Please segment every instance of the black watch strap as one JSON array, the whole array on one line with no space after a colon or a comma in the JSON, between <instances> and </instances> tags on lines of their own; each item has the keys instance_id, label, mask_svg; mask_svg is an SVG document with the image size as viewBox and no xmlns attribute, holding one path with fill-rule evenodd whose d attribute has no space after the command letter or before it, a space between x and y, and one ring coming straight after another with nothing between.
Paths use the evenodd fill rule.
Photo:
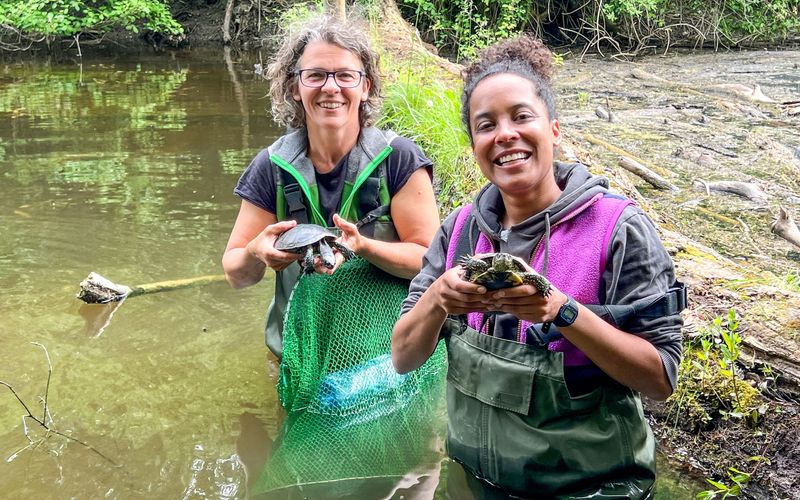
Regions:
<instances>
[{"instance_id":1,"label":"black watch strap","mask_svg":"<svg viewBox=\"0 0 800 500\"><path fill-rule=\"evenodd\" d=\"M572 325L576 320L578 313L578 305L574 298L568 295L568 301L563 305L561 307L556 317L552 323L557 327L564 327Z\"/></svg>"}]
</instances>

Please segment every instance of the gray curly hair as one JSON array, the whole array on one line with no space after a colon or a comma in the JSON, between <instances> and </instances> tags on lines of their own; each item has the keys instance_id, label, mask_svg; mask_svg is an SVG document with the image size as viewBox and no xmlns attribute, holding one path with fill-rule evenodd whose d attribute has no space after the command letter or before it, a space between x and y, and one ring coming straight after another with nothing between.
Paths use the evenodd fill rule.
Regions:
<instances>
[{"instance_id":1,"label":"gray curly hair","mask_svg":"<svg viewBox=\"0 0 800 500\"><path fill-rule=\"evenodd\" d=\"M357 25L362 24L358 19L343 20L328 14L321 14L286 29L286 37L268 67L267 77L270 81L270 91L273 118L276 123L293 128L302 128L306 127L305 114L302 102L295 101L293 95L297 92L298 78L294 73L299 68L298 63L305 49L310 43L321 41L335 45L351 52L359 58L363 65L365 76L371 83L367 100L360 104L359 119L361 128L372 126L380 110L382 97L379 70L379 55L372 48L366 32Z\"/></svg>"}]
</instances>

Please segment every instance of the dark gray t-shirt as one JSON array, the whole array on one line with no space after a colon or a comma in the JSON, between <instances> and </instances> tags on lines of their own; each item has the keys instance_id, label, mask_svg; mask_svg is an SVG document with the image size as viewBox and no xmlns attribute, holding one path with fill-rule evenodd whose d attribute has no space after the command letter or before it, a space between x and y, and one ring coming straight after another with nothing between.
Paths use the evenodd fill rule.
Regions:
<instances>
[{"instance_id":1,"label":"dark gray t-shirt","mask_svg":"<svg viewBox=\"0 0 800 500\"><path fill-rule=\"evenodd\" d=\"M252 161L240 178L234 192L238 196L271 213L276 214L276 183L273 165L269 158L268 150L264 148ZM426 168L432 177L432 163L412 140L402 137L396 137L391 144L393 150L385 160L387 183L390 196L394 196L406 183L411 175L419 168ZM338 211L341 201L342 189L344 184L348 154L328 173L316 175L321 207L328 224L332 226L332 215Z\"/></svg>"}]
</instances>

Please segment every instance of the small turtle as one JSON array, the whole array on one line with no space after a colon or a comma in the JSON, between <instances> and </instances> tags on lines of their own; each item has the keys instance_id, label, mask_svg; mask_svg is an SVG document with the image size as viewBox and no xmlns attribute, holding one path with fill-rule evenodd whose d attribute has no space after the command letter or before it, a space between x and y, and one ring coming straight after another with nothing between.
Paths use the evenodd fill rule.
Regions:
<instances>
[{"instance_id":1,"label":"small turtle","mask_svg":"<svg viewBox=\"0 0 800 500\"><path fill-rule=\"evenodd\" d=\"M524 283L533 284L542 295L547 297L551 290L551 284L545 277L537 273L522 259L507 253L498 252L463 256L458 262L464 269L463 279L475 283L482 285L489 290L496 290L516 286Z\"/></svg>"},{"instance_id":2,"label":"small turtle","mask_svg":"<svg viewBox=\"0 0 800 500\"><path fill-rule=\"evenodd\" d=\"M355 253L346 246L335 241L337 235L325 228L315 224L299 224L280 235L275 242L274 247L279 250L304 255L302 266L304 274L310 274L314 272L314 257L318 256L325 267L332 269L336 262L332 247L337 249L347 260L354 257Z\"/></svg>"}]
</instances>

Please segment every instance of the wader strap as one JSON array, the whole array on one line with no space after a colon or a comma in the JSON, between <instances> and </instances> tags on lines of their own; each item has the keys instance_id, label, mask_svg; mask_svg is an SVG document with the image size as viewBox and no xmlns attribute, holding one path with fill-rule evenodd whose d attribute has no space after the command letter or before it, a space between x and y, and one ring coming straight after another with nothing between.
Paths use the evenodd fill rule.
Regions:
<instances>
[{"instance_id":1,"label":"wader strap","mask_svg":"<svg viewBox=\"0 0 800 500\"><path fill-rule=\"evenodd\" d=\"M460 209L450 241L448 250L449 258L448 268L456 266L462 256L473 254L480 232L477 224L473 224L474 218L471 213L472 204L467 204Z\"/></svg>"},{"instance_id":2,"label":"wader strap","mask_svg":"<svg viewBox=\"0 0 800 500\"><path fill-rule=\"evenodd\" d=\"M303 200L303 194L300 186L295 178L284 170L280 169L283 182L284 196L287 204L288 212L288 219L295 220L299 223L307 223L309 222L307 209Z\"/></svg>"},{"instance_id":3,"label":"wader strap","mask_svg":"<svg viewBox=\"0 0 800 500\"><path fill-rule=\"evenodd\" d=\"M362 184L359 189L358 195L359 199L359 203L358 207L361 213L366 213L381 207L380 192L380 168L375 168L368 178Z\"/></svg>"},{"instance_id":4,"label":"wader strap","mask_svg":"<svg viewBox=\"0 0 800 500\"><path fill-rule=\"evenodd\" d=\"M390 213L390 205L382 205L368 212L365 216L355 223L356 227L359 228L376 220L377 219Z\"/></svg>"},{"instance_id":5,"label":"wader strap","mask_svg":"<svg viewBox=\"0 0 800 500\"><path fill-rule=\"evenodd\" d=\"M629 320L634 317L645 318L656 318L678 314L688 306L687 286L683 283L676 280L667 292L653 297L647 297L636 301L629 305L585 305L590 310L608 322L620 328Z\"/></svg>"}]
</instances>

